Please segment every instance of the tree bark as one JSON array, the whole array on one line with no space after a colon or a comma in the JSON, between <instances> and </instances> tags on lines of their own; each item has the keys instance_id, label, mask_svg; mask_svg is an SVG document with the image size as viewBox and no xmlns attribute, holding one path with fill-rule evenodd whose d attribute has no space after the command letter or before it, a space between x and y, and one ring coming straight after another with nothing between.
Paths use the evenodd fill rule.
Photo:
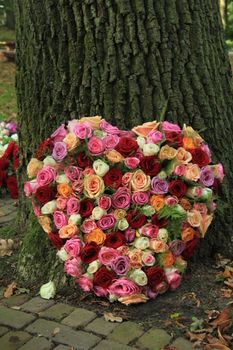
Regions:
<instances>
[{"instance_id":1,"label":"tree bark","mask_svg":"<svg viewBox=\"0 0 233 350\"><path fill-rule=\"evenodd\" d=\"M22 185L25 178L25 167L38 144L50 134L52 130L67 119L99 114L122 128L128 128L146 121L160 118L164 111L166 120L192 125L196 130L203 130L201 134L210 146L214 154L214 161L220 161L224 164L226 175L221 198L225 213L218 213L209 233L201 248L201 254L208 255L220 250L225 254L233 254L232 220L233 216L229 190L232 183L233 168L231 155L233 151L233 105L230 64L225 47L218 0L116 0L42 0L16 0L17 32L17 75L16 79L18 103L18 117L21 157L20 180ZM35 235L35 224L31 225L28 206L21 193L20 204L21 213L20 228L26 231L19 264L20 277L31 279L45 275L49 272L53 274L48 246L47 239L38 227ZM47 268L32 268L43 256L48 260ZM38 254L38 245L42 253Z\"/></svg>"}]
</instances>

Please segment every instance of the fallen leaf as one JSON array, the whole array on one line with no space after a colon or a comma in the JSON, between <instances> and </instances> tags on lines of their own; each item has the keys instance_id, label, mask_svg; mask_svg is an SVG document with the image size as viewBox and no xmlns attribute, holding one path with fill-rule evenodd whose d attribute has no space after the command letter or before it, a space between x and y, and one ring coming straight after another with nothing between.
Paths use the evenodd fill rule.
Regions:
<instances>
[{"instance_id":1,"label":"fallen leaf","mask_svg":"<svg viewBox=\"0 0 233 350\"><path fill-rule=\"evenodd\" d=\"M119 300L122 304L127 305L139 303L145 302L144 303L149 299L143 294L135 294L135 295L123 297L119 298Z\"/></svg>"},{"instance_id":2,"label":"fallen leaf","mask_svg":"<svg viewBox=\"0 0 233 350\"><path fill-rule=\"evenodd\" d=\"M231 277L233 273L233 268L229 266L226 266L224 271L223 274L224 278L226 278L226 279Z\"/></svg>"},{"instance_id":3,"label":"fallen leaf","mask_svg":"<svg viewBox=\"0 0 233 350\"><path fill-rule=\"evenodd\" d=\"M210 349L219 350L231 350L230 348L222 344L218 343L213 343L211 344L207 344L204 349L205 350L212 350Z\"/></svg>"},{"instance_id":4,"label":"fallen leaf","mask_svg":"<svg viewBox=\"0 0 233 350\"><path fill-rule=\"evenodd\" d=\"M224 298L230 298L232 293L232 290L230 289L225 289L223 288L221 289L222 295Z\"/></svg>"},{"instance_id":5,"label":"fallen leaf","mask_svg":"<svg viewBox=\"0 0 233 350\"><path fill-rule=\"evenodd\" d=\"M230 311L230 307L226 307L219 315L216 319L210 322L210 326L211 325L217 328L218 326L221 332L222 329L223 330L228 327L230 323L232 320L231 312ZM229 306L231 306L230 304Z\"/></svg>"},{"instance_id":6,"label":"fallen leaf","mask_svg":"<svg viewBox=\"0 0 233 350\"><path fill-rule=\"evenodd\" d=\"M205 339L206 335L205 333L200 333L198 334L190 332L187 332L186 335L191 342L195 342L197 341L201 342Z\"/></svg>"},{"instance_id":7,"label":"fallen leaf","mask_svg":"<svg viewBox=\"0 0 233 350\"><path fill-rule=\"evenodd\" d=\"M15 242L11 239L0 239L0 257L8 256L12 255L14 243Z\"/></svg>"},{"instance_id":8,"label":"fallen leaf","mask_svg":"<svg viewBox=\"0 0 233 350\"><path fill-rule=\"evenodd\" d=\"M218 327L217 331L218 337L221 343L227 346L228 346L228 343L221 333L220 329Z\"/></svg>"},{"instance_id":9,"label":"fallen leaf","mask_svg":"<svg viewBox=\"0 0 233 350\"><path fill-rule=\"evenodd\" d=\"M193 300L196 305L196 307L200 307L200 301L197 297L196 293L192 292L188 293L187 293L183 295L182 300L183 301L187 300L185 299L192 300Z\"/></svg>"},{"instance_id":10,"label":"fallen leaf","mask_svg":"<svg viewBox=\"0 0 233 350\"><path fill-rule=\"evenodd\" d=\"M12 282L12 283L8 285L4 293L4 297L7 298L9 298L13 295L14 291L17 287L15 282Z\"/></svg>"},{"instance_id":11,"label":"fallen leaf","mask_svg":"<svg viewBox=\"0 0 233 350\"><path fill-rule=\"evenodd\" d=\"M106 313L105 311L104 315L104 319L109 322L109 321L112 322L116 322L120 323L123 322L123 318L121 317L115 316L111 313Z\"/></svg>"},{"instance_id":12,"label":"fallen leaf","mask_svg":"<svg viewBox=\"0 0 233 350\"><path fill-rule=\"evenodd\" d=\"M20 306L12 306L11 309L18 310L22 309L21 308Z\"/></svg>"},{"instance_id":13,"label":"fallen leaf","mask_svg":"<svg viewBox=\"0 0 233 350\"><path fill-rule=\"evenodd\" d=\"M54 336L60 332L60 328L58 327L56 327L53 331L52 336Z\"/></svg>"}]
</instances>

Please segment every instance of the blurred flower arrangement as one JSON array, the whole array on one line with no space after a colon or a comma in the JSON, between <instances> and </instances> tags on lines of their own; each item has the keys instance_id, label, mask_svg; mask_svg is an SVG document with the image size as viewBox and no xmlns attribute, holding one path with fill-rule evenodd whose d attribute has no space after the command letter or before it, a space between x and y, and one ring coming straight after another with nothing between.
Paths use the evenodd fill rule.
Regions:
<instances>
[{"instance_id":1,"label":"blurred flower arrangement","mask_svg":"<svg viewBox=\"0 0 233 350\"><path fill-rule=\"evenodd\" d=\"M19 148L17 143L18 139L17 132L17 126L15 122L1 122L0 125L0 195L4 195L8 191L12 199L18 199L18 189L16 176L16 172L19 162Z\"/></svg>"},{"instance_id":2,"label":"blurred flower arrangement","mask_svg":"<svg viewBox=\"0 0 233 350\"><path fill-rule=\"evenodd\" d=\"M180 285L187 263L199 241L205 234L212 220L216 205L215 201L217 189L224 176L222 164L211 165L211 151L200 135L189 126L184 125L182 129L175 123L152 121L136 127L129 131L120 130L97 115L69 121L66 125L62 124L49 138L41 143L29 163L27 169L29 179L24 186L26 196L30 198L38 221L57 250L57 254L64 263L64 271L74 278L77 284L86 292L93 291L94 295L107 297L112 301L117 300L127 305L132 303L143 302L169 290L173 291Z\"/></svg>"}]
</instances>

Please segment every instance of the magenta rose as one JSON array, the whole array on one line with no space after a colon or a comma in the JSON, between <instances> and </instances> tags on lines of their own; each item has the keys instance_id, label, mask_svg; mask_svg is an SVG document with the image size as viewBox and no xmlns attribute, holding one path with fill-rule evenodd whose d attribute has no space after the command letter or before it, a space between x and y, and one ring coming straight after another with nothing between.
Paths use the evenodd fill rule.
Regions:
<instances>
[{"instance_id":1,"label":"magenta rose","mask_svg":"<svg viewBox=\"0 0 233 350\"><path fill-rule=\"evenodd\" d=\"M73 277L78 277L80 276L82 272L81 271L81 259L79 258L73 258L66 260L64 264L64 271L69 275Z\"/></svg>"},{"instance_id":2,"label":"magenta rose","mask_svg":"<svg viewBox=\"0 0 233 350\"><path fill-rule=\"evenodd\" d=\"M208 166L206 166L201 169L200 178L200 180L199 180L201 184L207 187L209 187L213 185L214 181L214 175L210 167Z\"/></svg>"},{"instance_id":3,"label":"magenta rose","mask_svg":"<svg viewBox=\"0 0 233 350\"><path fill-rule=\"evenodd\" d=\"M66 157L67 153L67 147L65 143L60 141L59 142L55 142L52 153L52 157L58 162L60 162Z\"/></svg>"},{"instance_id":4,"label":"magenta rose","mask_svg":"<svg viewBox=\"0 0 233 350\"><path fill-rule=\"evenodd\" d=\"M72 130L73 132L78 138L83 139L89 139L92 135L92 129L90 123L86 122L82 123L78 123L73 126Z\"/></svg>"},{"instance_id":5,"label":"magenta rose","mask_svg":"<svg viewBox=\"0 0 233 350\"><path fill-rule=\"evenodd\" d=\"M140 235L146 236L152 239L157 238L159 230L159 227L150 223L147 223L147 224L143 226L143 227L139 229L139 232L142 234Z\"/></svg>"},{"instance_id":6,"label":"magenta rose","mask_svg":"<svg viewBox=\"0 0 233 350\"><path fill-rule=\"evenodd\" d=\"M165 121L163 122L162 123L162 131L167 132L174 132L179 133L181 131L180 127L176 124L168 122L169 121Z\"/></svg>"},{"instance_id":7,"label":"magenta rose","mask_svg":"<svg viewBox=\"0 0 233 350\"><path fill-rule=\"evenodd\" d=\"M174 175L179 176L183 176L185 173L186 169L186 165L184 164L179 164L181 165L177 165L174 170L174 172L173 170Z\"/></svg>"},{"instance_id":8,"label":"magenta rose","mask_svg":"<svg viewBox=\"0 0 233 350\"><path fill-rule=\"evenodd\" d=\"M112 125L104 119L102 119L100 123L100 129L101 129L109 134L113 135L117 135L120 131L117 127Z\"/></svg>"},{"instance_id":9,"label":"magenta rose","mask_svg":"<svg viewBox=\"0 0 233 350\"><path fill-rule=\"evenodd\" d=\"M137 205L146 205L144 204L148 203L149 199L149 194L146 192L134 192L132 195L132 202Z\"/></svg>"},{"instance_id":10,"label":"magenta rose","mask_svg":"<svg viewBox=\"0 0 233 350\"><path fill-rule=\"evenodd\" d=\"M160 131L156 130L155 131L151 131L147 136L147 141L150 143L152 143L156 144L162 140L163 139L163 135Z\"/></svg>"},{"instance_id":11,"label":"magenta rose","mask_svg":"<svg viewBox=\"0 0 233 350\"><path fill-rule=\"evenodd\" d=\"M80 179L81 173L78 167L74 166L69 166L65 168L64 171L69 180L74 181L78 181Z\"/></svg>"},{"instance_id":12,"label":"magenta rose","mask_svg":"<svg viewBox=\"0 0 233 350\"><path fill-rule=\"evenodd\" d=\"M88 292L92 290L93 288L93 284L92 280L91 280L86 276L84 275L80 277L77 281L77 282L81 288L84 292Z\"/></svg>"},{"instance_id":13,"label":"magenta rose","mask_svg":"<svg viewBox=\"0 0 233 350\"><path fill-rule=\"evenodd\" d=\"M112 270L118 275L121 276L126 275L130 268L130 259L126 256L119 256L113 260L111 266Z\"/></svg>"},{"instance_id":14,"label":"magenta rose","mask_svg":"<svg viewBox=\"0 0 233 350\"><path fill-rule=\"evenodd\" d=\"M26 196L27 197L28 197L35 193L38 187L38 183L34 180L33 181L29 181L25 182L24 187L24 192Z\"/></svg>"},{"instance_id":15,"label":"magenta rose","mask_svg":"<svg viewBox=\"0 0 233 350\"><path fill-rule=\"evenodd\" d=\"M104 215L98 220L97 225L100 229L105 230L109 230L107 229L113 228L116 223L116 220L113 214L108 214Z\"/></svg>"},{"instance_id":16,"label":"magenta rose","mask_svg":"<svg viewBox=\"0 0 233 350\"><path fill-rule=\"evenodd\" d=\"M110 197L108 196L103 195L103 196L98 199L98 205L101 209L106 210L108 210L111 206L112 202Z\"/></svg>"},{"instance_id":17,"label":"magenta rose","mask_svg":"<svg viewBox=\"0 0 233 350\"><path fill-rule=\"evenodd\" d=\"M178 273L176 269L172 269L172 270L165 273L166 277L168 283L170 288L172 291L178 288L181 282L181 277L179 273Z\"/></svg>"},{"instance_id":18,"label":"magenta rose","mask_svg":"<svg viewBox=\"0 0 233 350\"><path fill-rule=\"evenodd\" d=\"M136 234L136 230L133 229L129 227L124 233L125 237L127 243L132 243L134 241Z\"/></svg>"},{"instance_id":19,"label":"magenta rose","mask_svg":"<svg viewBox=\"0 0 233 350\"><path fill-rule=\"evenodd\" d=\"M132 295L140 293L140 289L138 285L131 280L128 279L124 277L118 279L114 282L111 285L108 289L110 294L116 295L118 297L123 297Z\"/></svg>"},{"instance_id":20,"label":"magenta rose","mask_svg":"<svg viewBox=\"0 0 233 350\"><path fill-rule=\"evenodd\" d=\"M53 217L54 223L57 229L61 229L63 226L67 225L68 221L66 216L65 215L62 211L57 210L53 213Z\"/></svg>"},{"instance_id":21,"label":"magenta rose","mask_svg":"<svg viewBox=\"0 0 233 350\"><path fill-rule=\"evenodd\" d=\"M168 192L168 189L169 185L167 181L156 177L153 177L151 183L151 192L154 194L164 194Z\"/></svg>"},{"instance_id":22,"label":"magenta rose","mask_svg":"<svg viewBox=\"0 0 233 350\"><path fill-rule=\"evenodd\" d=\"M56 174L56 173L55 169L50 166L44 166L37 174L37 175L36 179L39 186L43 186L47 185L51 183L55 180Z\"/></svg>"},{"instance_id":23,"label":"magenta rose","mask_svg":"<svg viewBox=\"0 0 233 350\"><path fill-rule=\"evenodd\" d=\"M116 192L112 195L112 205L114 208L121 209L125 209L129 207L130 205L130 192L128 188L124 187L119 187Z\"/></svg>"},{"instance_id":24,"label":"magenta rose","mask_svg":"<svg viewBox=\"0 0 233 350\"><path fill-rule=\"evenodd\" d=\"M176 256L180 256L185 249L186 245L185 244L182 240L174 240L169 243L169 248L173 255Z\"/></svg>"},{"instance_id":25,"label":"magenta rose","mask_svg":"<svg viewBox=\"0 0 233 350\"><path fill-rule=\"evenodd\" d=\"M85 219L87 220L84 220L81 226L81 231L85 233L89 233L94 230L97 226L94 220L90 219Z\"/></svg>"},{"instance_id":26,"label":"magenta rose","mask_svg":"<svg viewBox=\"0 0 233 350\"><path fill-rule=\"evenodd\" d=\"M80 201L75 197L70 197L67 202L67 214L70 215L77 214L79 212L80 208Z\"/></svg>"},{"instance_id":27,"label":"magenta rose","mask_svg":"<svg viewBox=\"0 0 233 350\"><path fill-rule=\"evenodd\" d=\"M64 246L64 248L70 257L75 258L79 255L80 251L81 251L82 243L80 239L76 237L72 237L71 239L67 240Z\"/></svg>"},{"instance_id":28,"label":"magenta rose","mask_svg":"<svg viewBox=\"0 0 233 350\"><path fill-rule=\"evenodd\" d=\"M99 138L94 136L90 138L88 142L88 149L92 156L97 156L101 155L104 151L104 144L102 140Z\"/></svg>"},{"instance_id":29,"label":"magenta rose","mask_svg":"<svg viewBox=\"0 0 233 350\"><path fill-rule=\"evenodd\" d=\"M103 246L100 251L98 255L99 261L100 259L101 264L108 266L111 266L112 262L118 257L120 253L115 249L113 248Z\"/></svg>"},{"instance_id":30,"label":"magenta rose","mask_svg":"<svg viewBox=\"0 0 233 350\"><path fill-rule=\"evenodd\" d=\"M52 133L51 138L54 142L58 142L63 141L63 140L67 134L68 133L66 129L64 124L61 125L61 126Z\"/></svg>"},{"instance_id":31,"label":"magenta rose","mask_svg":"<svg viewBox=\"0 0 233 350\"><path fill-rule=\"evenodd\" d=\"M138 166L140 162L140 160L136 157L128 157L124 159L124 162L127 168L128 167L130 169L136 169Z\"/></svg>"},{"instance_id":32,"label":"magenta rose","mask_svg":"<svg viewBox=\"0 0 233 350\"><path fill-rule=\"evenodd\" d=\"M103 140L105 149L108 150L112 150L116 147L119 142L119 136L110 134L106 136Z\"/></svg>"}]
</instances>

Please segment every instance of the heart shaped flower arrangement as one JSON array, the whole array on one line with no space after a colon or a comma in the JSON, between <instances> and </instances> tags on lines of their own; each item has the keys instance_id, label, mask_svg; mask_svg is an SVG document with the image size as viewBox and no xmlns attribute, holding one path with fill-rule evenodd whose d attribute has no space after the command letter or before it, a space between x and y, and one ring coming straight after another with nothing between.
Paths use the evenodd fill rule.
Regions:
<instances>
[{"instance_id":1,"label":"heart shaped flower arrangement","mask_svg":"<svg viewBox=\"0 0 233 350\"><path fill-rule=\"evenodd\" d=\"M200 238L204 236L212 220L216 205L214 201L216 190L223 179L223 168L221 164L211 165L211 152L199 134L190 127L184 125L182 130L178 125L166 121L162 122L153 121L134 128L130 131L122 131L98 116L69 121L66 125L61 125L48 139L41 143L27 167L28 176L30 180L25 183L25 195L31 198L35 214L40 224L53 244L58 250L57 254L64 262L64 269L67 274L73 277L78 285L86 292L93 291L96 296L106 296L112 301L117 300L125 304L143 302L169 290L175 290L180 284L187 262L197 245Z\"/></svg>"}]
</instances>

